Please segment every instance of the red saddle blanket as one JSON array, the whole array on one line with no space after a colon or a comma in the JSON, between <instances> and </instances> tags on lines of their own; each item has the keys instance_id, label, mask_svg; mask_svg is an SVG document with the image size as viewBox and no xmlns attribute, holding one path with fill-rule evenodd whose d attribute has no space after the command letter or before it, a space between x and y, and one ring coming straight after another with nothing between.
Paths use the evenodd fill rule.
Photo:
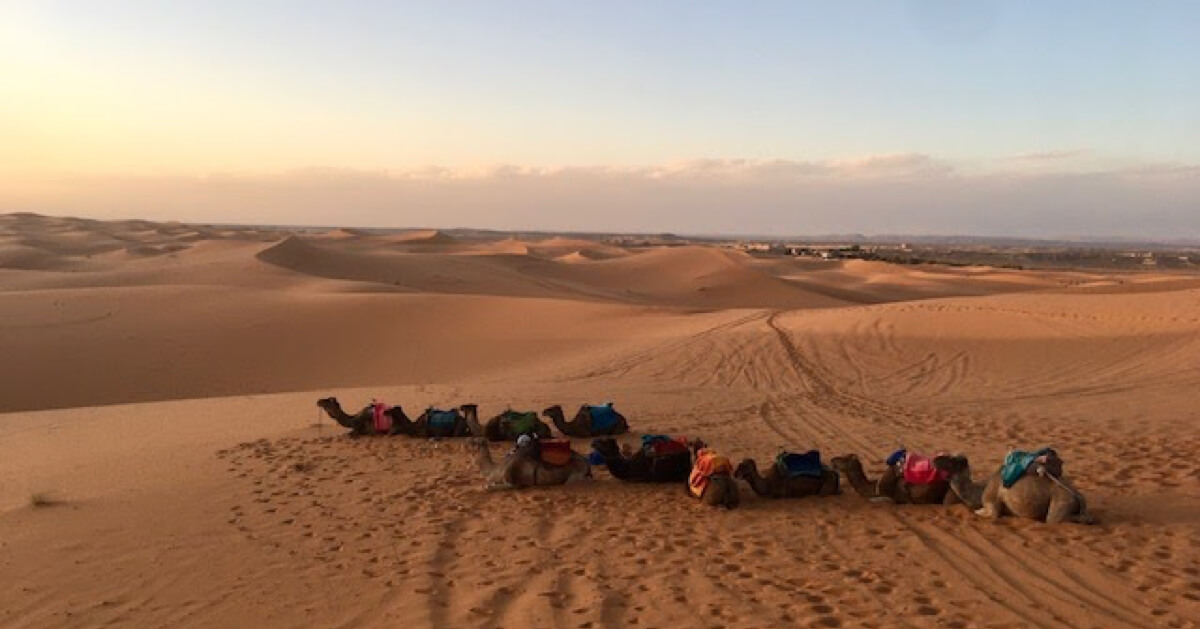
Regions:
<instances>
[{"instance_id":1,"label":"red saddle blanket","mask_svg":"<svg viewBox=\"0 0 1200 629\"><path fill-rule=\"evenodd\" d=\"M701 497L707 487L712 476L720 474L732 474L733 466L728 458L717 454L711 450L706 448L697 451L696 460L689 478L689 491L696 497Z\"/></svg>"},{"instance_id":2,"label":"red saddle blanket","mask_svg":"<svg viewBox=\"0 0 1200 629\"><path fill-rule=\"evenodd\" d=\"M564 466L570 464L572 452L570 441L566 439L543 439L538 442L541 460L544 464L552 466Z\"/></svg>"},{"instance_id":3,"label":"red saddle blanket","mask_svg":"<svg viewBox=\"0 0 1200 629\"><path fill-rule=\"evenodd\" d=\"M933 459L920 454L908 452L902 464L903 477L906 483L913 485L926 485L946 481L947 477L946 473L936 468L933 463Z\"/></svg>"},{"instance_id":4,"label":"red saddle blanket","mask_svg":"<svg viewBox=\"0 0 1200 629\"><path fill-rule=\"evenodd\" d=\"M375 432L385 434L390 433L393 422L391 417L385 412L391 408L382 403L377 402L372 404L373 426Z\"/></svg>"}]
</instances>

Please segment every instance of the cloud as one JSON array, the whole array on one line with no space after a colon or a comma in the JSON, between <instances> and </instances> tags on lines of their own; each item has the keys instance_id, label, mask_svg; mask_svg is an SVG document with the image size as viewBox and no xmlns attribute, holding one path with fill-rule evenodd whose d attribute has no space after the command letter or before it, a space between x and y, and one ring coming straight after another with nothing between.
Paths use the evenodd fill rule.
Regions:
<instances>
[{"instance_id":1,"label":"cloud","mask_svg":"<svg viewBox=\"0 0 1200 629\"><path fill-rule=\"evenodd\" d=\"M920 154L897 154L828 161L703 159L651 166L586 166L549 168L502 165L471 169L432 167L398 172L316 168L262 175L228 173L197 177L148 176L144 177L91 176L0 180L0 211L27 211L102 217L134 217L195 222L383 226L480 227L506 229L791 234L832 233L902 233L1057 236L1200 237L1200 166L1163 164L1094 171L1025 169L985 172L963 171L947 161Z\"/></svg>"},{"instance_id":2,"label":"cloud","mask_svg":"<svg viewBox=\"0 0 1200 629\"><path fill-rule=\"evenodd\" d=\"M1092 153L1087 149L1078 148L1076 149L1069 149L1027 153L1011 156L1004 161L1017 162L1057 162L1089 156Z\"/></svg>"}]
</instances>

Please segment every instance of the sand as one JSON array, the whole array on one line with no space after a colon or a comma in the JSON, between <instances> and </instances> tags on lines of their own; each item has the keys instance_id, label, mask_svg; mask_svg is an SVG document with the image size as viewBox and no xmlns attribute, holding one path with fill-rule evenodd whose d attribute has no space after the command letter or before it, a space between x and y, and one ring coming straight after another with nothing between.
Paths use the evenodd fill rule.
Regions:
<instances>
[{"instance_id":1,"label":"sand","mask_svg":"<svg viewBox=\"0 0 1200 629\"><path fill-rule=\"evenodd\" d=\"M393 234L341 229L322 234L125 221L105 222L21 214L0 216L0 592L0 626L557 627L1197 627L1200 623L1200 428L1194 399L1200 379L1200 278L1164 273L1047 272L762 259L708 246L627 248L579 238L475 240L432 230ZM770 458L781 448L860 454L874 474L895 447L965 452L978 470L996 465L1007 448L1054 445L1102 524L1090 527L979 519L964 508L871 504L850 491L832 498L771 501L744 492L740 510L716 512L688 499L680 488L623 484L597 469L596 479L538 491L487 491L461 443L390 438L347 439L313 404L329 394L356 408L374 397L419 410L475 401L483 413L614 400L638 433L667 432L701 436L732 458Z\"/></svg>"}]
</instances>

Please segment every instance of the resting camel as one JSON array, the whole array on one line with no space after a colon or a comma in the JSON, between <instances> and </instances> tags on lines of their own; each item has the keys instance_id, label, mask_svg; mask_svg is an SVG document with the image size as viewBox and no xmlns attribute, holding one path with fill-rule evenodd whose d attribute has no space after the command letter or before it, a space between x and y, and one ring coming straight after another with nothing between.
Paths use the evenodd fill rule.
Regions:
<instances>
[{"instance_id":1,"label":"resting camel","mask_svg":"<svg viewBox=\"0 0 1200 629\"><path fill-rule=\"evenodd\" d=\"M595 431L591 411L587 405L582 405L570 423L566 421L562 407L558 404L543 410L542 415L550 419L558 430L563 434L569 437L594 437L608 435L614 435L626 433L629 429L627 421L622 415L615 410L611 411L616 417L616 424L605 430Z\"/></svg>"},{"instance_id":2,"label":"resting camel","mask_svg":"<svg viewBox=\"0 0 1200 629\"><path fill-rule=\"evenodd\" d=\"M540 461L525 457L512 461L504 461L498 464L493 461L487 441L473 436L468 443L468 447L476 451L476 459L487 486L491 488L509 487L520 488L539 486L561 485L576 477L591 477L590 466L585 458L576 453L572 453L570 463L565 466L548 466Z\"/></svg>"},{"instance_id":3,"label":"resting camel","mask_svg":"<svg viewBox=\"0 0 1200 629\"><path fill-rule=\"evenodd\" d=\"M698 499L705 505L733 509L740 505L740 494L737 484L732 475L729 461L724 457L716 455L698 440L691 443L691 450L695 463L689 477L687 489L688 495ZM703 488L697 493L697 474L703 474L702 479ZM705 467L710 465L720 465L720 467Z\"/></svg>"},{"instance_id":4,"label":"resting camel","mask_svg":"<svg viewBox=\"0 0 1200 629\"><path fill-rule=\"evenodd\" d=\"M355 415L349 415L341 407L336 397L320 398L316 404L328 414L338 424L351 430L351 436L357 436L378 434L374 431L373 417L373 410L371 404L365 407ZM394 406L384 412L391 418L392 426L389 435L403 434L413 435L415 431L414 423L406 416L400 406Z\"/></svg>"},{"instance_id":5,"label":"resting camel","mask_svg":"<svg viewBox=\"0 0 1200 629\"><path fill-rule=\"evenodd\" d=\"M776 465L772 465L765 476L760 476L754 459L745 459L737 466L733 477L746 481L757 495L770 498L788 498L814 495L825 496L840 494L838 473L831 469L826 468L821 477L809 476L797 476L789 478L780 473L779 469Z\"/></svg>"},{"instance_id":6,"label":"resting camel","mask_svg":"<svg viewBox=\"0 0 1200 629\"><path fill-rule=\"evenodd\" d=\"M452 423L447 423L431 421L432 409L426 409L413 423L413 435L425 438L454 438L471 436L472 434L469 424L463 414L458 412L454 412L454 419Z\"/></svg>"},{"instance_id":7,"label":"resting camel","mask_svg":"<svg viewBox=\"0 0 1200 629\"><path fill-rule=\"evenodd\" d=\"M935 466L949 473L952 491L978 515L995 521L1007 514L1054 524L1064 522L1094 524L1097 520L1087 512L1086 500L1071 484L1061 477L1061 460L1047 470L1034 465L1010 487L1004 487L999 469L988 477L985 483L973 483L968 459L962 455L935 458Z\"/></svg>"},{"instance_id":8,"label":"resting camel","mask_svg":"<svg viewBox=\"0 0 1200 629\"><path fill-rule=\"evenodd\" d=\"M605 464L612 476L621 480L633 482L669 483L685 483L691 471L692 463L691 453L687 450L661 455L647 455L644 450L640 449L630 455L623 453L614 438L603 438L592 441L592 448L604 457Z\"/></svg>"},{"instance_id":9,"label":"resting camel","mask_svg":"<svg viewBox=\"0 0 1200 629\"><path fill-rule=\"evenodd\" d=\"M464 415L472 435L484 437L490 441L513 441L523 433L513 431L510 419L514 411L507 411L488 420L486 424L480 425L477 412L477 405L469 404L460 407ZM551 427L536 418L536 414L530 413L534 427L534 434L541 439L552 437Z\"/></svg>"},{"instance_id":10,"label":"resting camel","mask_svg":"<svg viewBox=\"0 0 1200 629\"><path fill-rule=\"evenodd\" d=\"M887 471L876 482L867 478L860 460L854 453L834 458L830 462L831 467L845 476L847 480L857 493L866 498L888 500L901 504L954 504L960 501L951 490L948 482L938 482L925 485L913 485L905 482L903 475L896 471L895 466L889 466Z\"/></svg>"}]
</instances>

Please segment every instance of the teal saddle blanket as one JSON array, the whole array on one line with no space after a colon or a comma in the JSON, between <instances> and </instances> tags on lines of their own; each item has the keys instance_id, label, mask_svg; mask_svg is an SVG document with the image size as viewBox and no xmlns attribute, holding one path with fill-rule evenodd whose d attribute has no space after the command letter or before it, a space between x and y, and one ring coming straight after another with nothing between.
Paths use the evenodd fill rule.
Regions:
<instances>
[{"instance_id":1,"label":"teal saddle blanket","mask_svg":"<svg viewBox=\"0 0 1200 629\"><path fill-rule=\"evenodd\" d=\"M432 428L443 429L452 429L460 417L458 410L442 410L431 408L427 410L428 425Z\"/></svg>"},{"instance_id":2,"label":"teal saddle blanket","mask_svg":"<svg viewBox=\"0 0 1200 629\"><path fill-rule=\"evenodd\" d=\"M1054 454L1054 450L1050 448L1043 448L1032 452L1015 450L1008 453L1001 468L1001 476L1004 487L1009 488L1024 476L1030 466L1040 458L1047 455Z\"/></svg>"}]
</instances>

